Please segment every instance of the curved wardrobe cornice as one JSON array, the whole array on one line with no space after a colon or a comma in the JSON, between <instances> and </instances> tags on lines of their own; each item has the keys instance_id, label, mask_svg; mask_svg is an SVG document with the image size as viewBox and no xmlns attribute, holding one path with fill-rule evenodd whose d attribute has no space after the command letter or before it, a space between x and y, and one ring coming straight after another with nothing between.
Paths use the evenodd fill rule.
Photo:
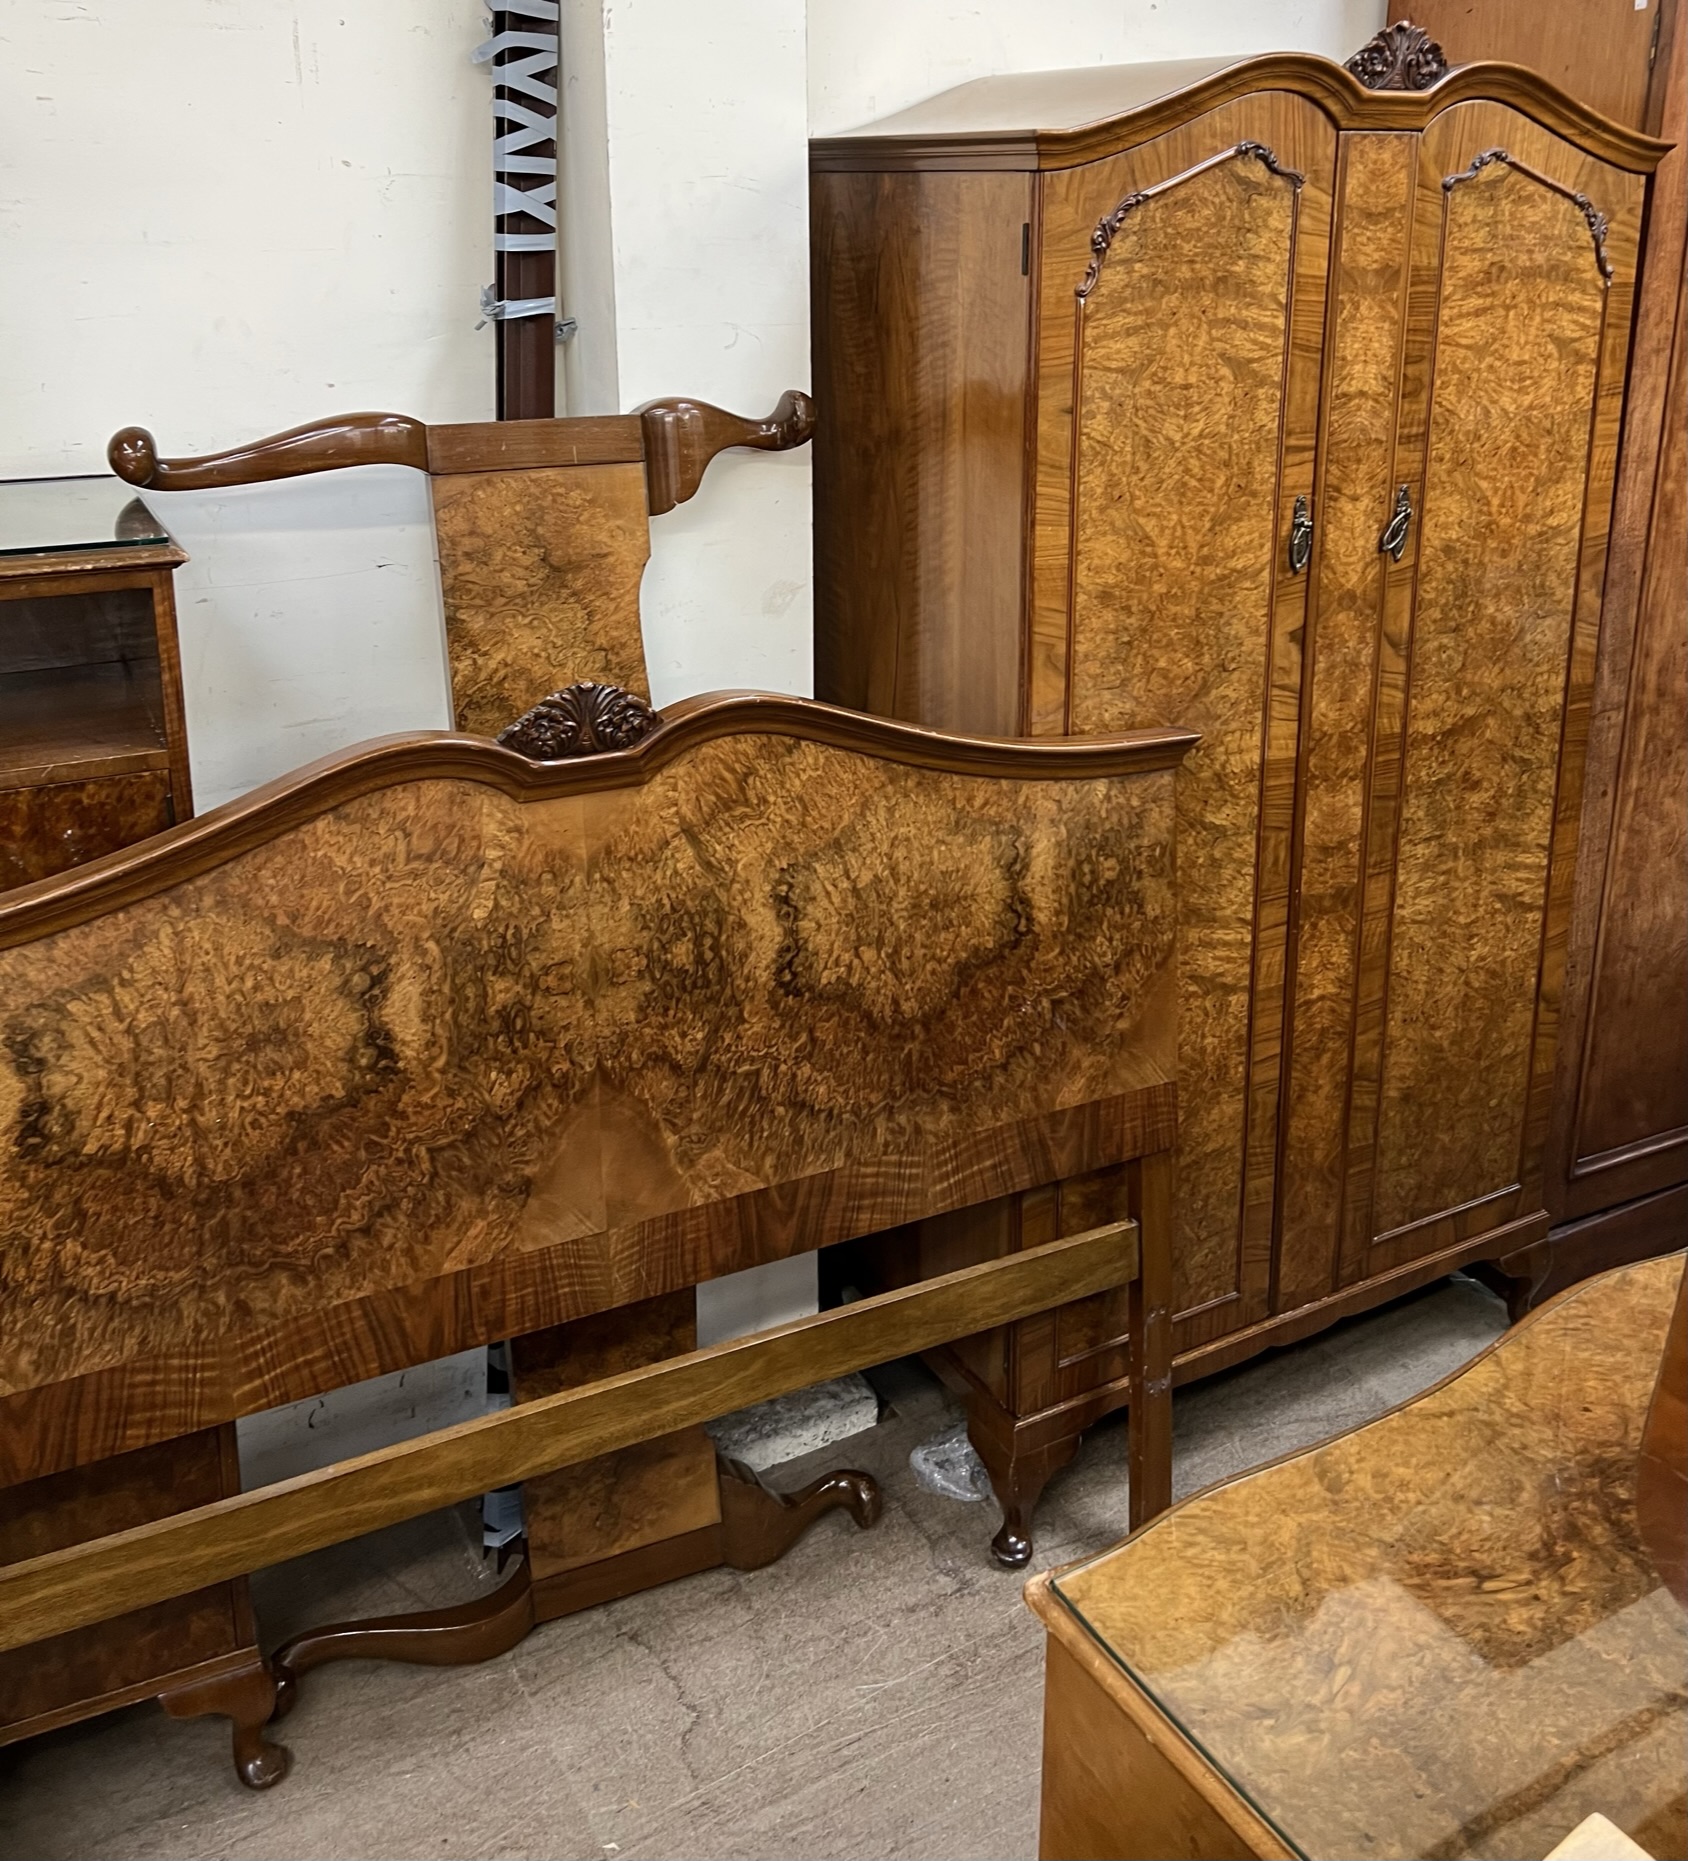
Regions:
<instances>
[{"instance_id":1,"label":"curved wardrobe cornice","mask_svg":"<svg viewBox=\"0 0 1688 1861\"><path fill-rule=\"evenodd\" d=\"M1117 102L1111 113L1078 125L1033 127L1024 120L1053 103L1051 81L1079 75L1049 72L980 80L854 132L811 142L811 166L816 173L934 169L1051 170L1074 167L1122 152L1214 108L1263 91L1289 92L1314 102L1342 130L1421 130L1451 106L1480 100L1505 104L1600 159L1631 172L1650 173L1671 145L1611 121L1580 103L1533 71L1509 63L1479 62L1455 67L1425 91L1368 89L1344 67L1317 55L1279 52L1214 66L1191 60L1090 72L1092 98L1117 74Z\"/></svg>"}]
</instances>

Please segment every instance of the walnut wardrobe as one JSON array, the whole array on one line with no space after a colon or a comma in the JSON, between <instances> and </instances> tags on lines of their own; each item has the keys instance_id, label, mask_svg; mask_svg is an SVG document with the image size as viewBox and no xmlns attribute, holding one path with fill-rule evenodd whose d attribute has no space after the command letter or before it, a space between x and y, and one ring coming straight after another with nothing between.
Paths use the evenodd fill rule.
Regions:
<instances>
[{"instance_id":1,"label":"walnut wardrobe","mask_svg":"<svg viewBox=\"0 0 1688 1861\"><path fill-rule=\"evenodd\" d=\"M1511 1254L1547 1234L1544 1170L1604 564L1641 233L1659 142L1607 121L1516 66L1446 68L1422 32L1384 32L1346 67L1301 54L982 79L812 150L818 693L834 702L955 730L1040 736L1176 723L1203 732L1180 777L1176 1329L1179 1377L1206 1373L1472 1262ZM1101 1303L947 1363L974 1400L973 1437L1024 1512L1085 1423L1122 1399L1121 1313ZM1003 1205L993 1224L922 1230L920 1246L953 1259L1092 1218L1106 1185L1073 1183L1054 1206Z\"/></svg>"}]
</instances>

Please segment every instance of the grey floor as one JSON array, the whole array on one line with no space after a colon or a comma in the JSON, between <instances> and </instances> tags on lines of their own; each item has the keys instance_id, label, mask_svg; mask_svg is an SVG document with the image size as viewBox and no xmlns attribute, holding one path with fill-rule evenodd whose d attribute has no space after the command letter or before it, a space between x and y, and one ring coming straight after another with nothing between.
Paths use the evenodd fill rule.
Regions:
<instances>
[{"instance_id":1,"label":"grey floor","mask_svg":"<svg viewBox=\"0 0 1688 1861\"><path fill-rule=\"evenodd\" d=\"M0 1853L8 1857L626 1857L1010 1857L1036 1854L1042 1632L1019 1598L1022 1577L995 1569L984 1554L996 1511L923 1494L907 1469L908 1449L941 1427L954 1405L922 1371L898 1365L889 1372L890 1414L873 1432L781 1472L787 1484L844 1460L876 1472L886 1489L885 1517L869 1534L832 1515L779 1564L752 1574L715 1571L538 1629L513 1653L478 1668L427 1669L347 1663L313 1675L285 1729L294 1771L275 1791L252 1795L235 1782L220 1721L169 1723L150 1703L0 1751ZM1186 1492L1366 1420L1458 1367L1505 1327L1498 1300L1459 1277L1318 1338L1182 1392L1176 1402L1176 1490ZM444 1513L264 1574L255 1583L267 1639L346 1614L437 1606L490 1583L462 1513ZM1038 1518L1038 1568L1102 1549L1124 1531L1123 1427L1103 1424L1047 1491Z\"/></svg>"}]
</instances>

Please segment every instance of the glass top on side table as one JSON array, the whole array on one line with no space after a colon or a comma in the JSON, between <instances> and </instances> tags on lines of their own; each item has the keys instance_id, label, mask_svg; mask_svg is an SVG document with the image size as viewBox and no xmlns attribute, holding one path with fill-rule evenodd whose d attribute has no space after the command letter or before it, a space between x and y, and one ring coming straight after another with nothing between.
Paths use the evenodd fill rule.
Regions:
<instances>
[{"instance_id":1,"label":"glass top on side table","mask_svg":"<svg viewBox=\"0 0 1688 1861\"><path fill-rule=\"evenodd\" d=\"M1176 1509L1129 1543L1055 1578L1051 1590L1094 1639L1299 1855L1318 1858L1543 1856L1589 1813L1600 1810L1654 1856L1683 1854L1688 1615L1661 1581L1640 1539L1635 1508L1636 1461L1684 1262L1680 1254L1601 1275L1526 1322L1460 1376L1400 1410L1312 1451L1234 1481Z\"/></svg>"},{"instance_id":2,"label":"glass top on side table","mask_svg":"<svg viewBox=\"0 0 1688 1861\"><path fill-rule=\"evenodd\" d=\"M172 539L131 488L116 477L104 475L0 481L0 557L168 544Z\"/></svg>"}]
</instances>

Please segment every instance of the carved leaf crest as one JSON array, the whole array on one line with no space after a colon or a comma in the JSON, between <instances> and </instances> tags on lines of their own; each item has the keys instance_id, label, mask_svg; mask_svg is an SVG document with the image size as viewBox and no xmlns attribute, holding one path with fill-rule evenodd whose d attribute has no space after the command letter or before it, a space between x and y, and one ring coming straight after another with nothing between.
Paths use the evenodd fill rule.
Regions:
<instances>
[{"instance_id":1,"label":"carved leaf crest","mask_svg":"<svg viewBox=\"0 0 1688 1861\"><path fill-rule=\"evenodd\" d=\"M630 749L662 723L660 715L644 699L621 687L587 681L576 683L547 696L498 734L497 743L536 761L554 761Z\"/></svg>"},{"instance_id":2,"label":"carved leaf crest","mask_svg":"<svg viewBox=\"0 0 1688 1861\"><path fill-rule=\"evenodd\" d=\"M1422 28L1402 20L1383 29L1346 62L1346 68L1365 88L1378 91L1425 91L1444 78L1449 67L1442 47Z\"/></svg>"}]
</instances>

